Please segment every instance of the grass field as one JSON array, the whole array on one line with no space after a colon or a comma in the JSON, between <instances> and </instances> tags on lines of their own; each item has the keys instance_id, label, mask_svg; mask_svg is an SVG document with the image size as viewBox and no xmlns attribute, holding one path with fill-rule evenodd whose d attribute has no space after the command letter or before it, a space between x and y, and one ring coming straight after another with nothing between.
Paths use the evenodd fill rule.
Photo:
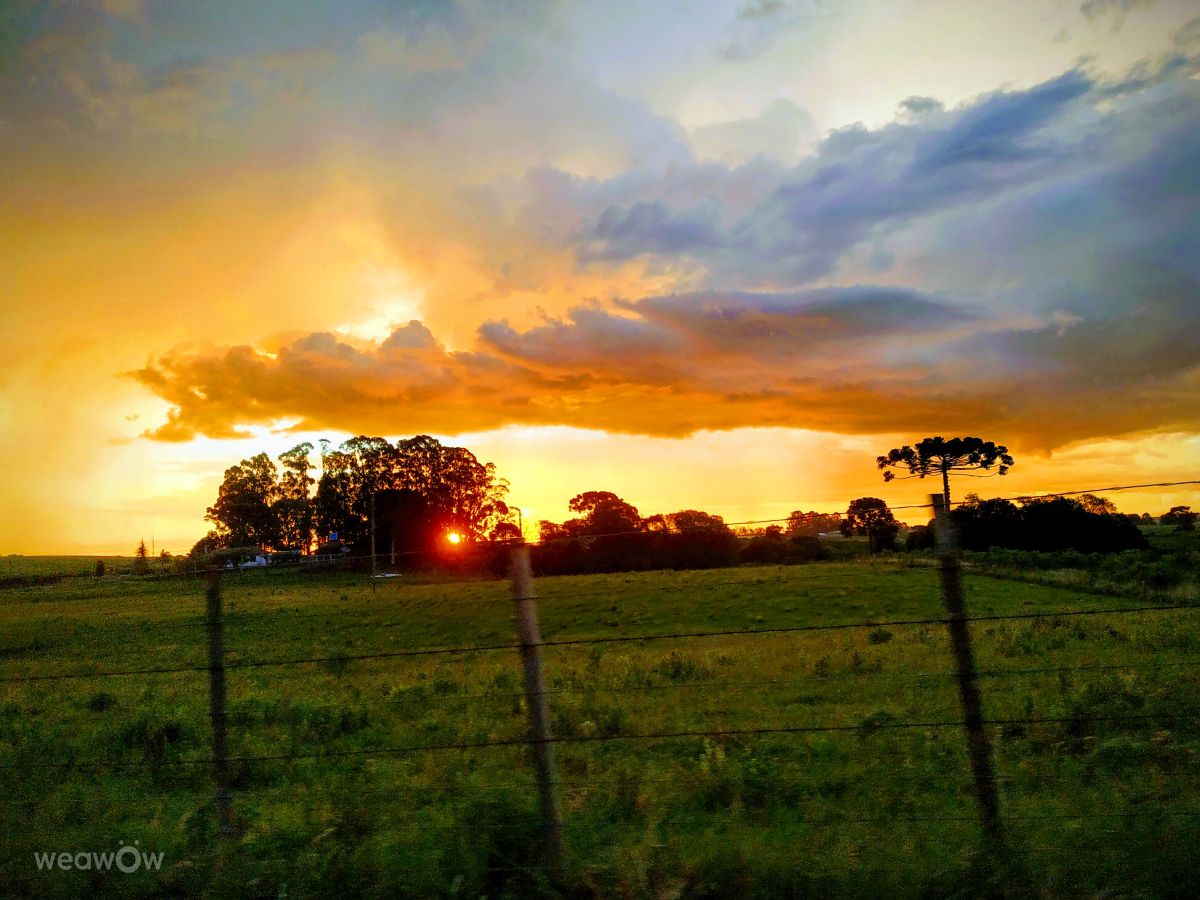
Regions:
<instances>
[{"instance_id":1,"label":"grass field","mask_svg":"<svg viewBox=\"0 0 1200 900\"><path fill-rule=\"evenodd\" d=\"M524 747L381 753L379 749L520 739L525 723L518 658L512 650L229 670L230 742L234 756L298 757L233 763L235 838L224 841L214 825L209 768L185 762L211 755L205 672L25 682L14 677L204 664L203 587L197 580L85 580L1 592L0 770L4 843L0 881L12 895L411 896L526 896L539 893L537 798ZM960 716L945 628L937 624L551 647L544 653L560 776L572 891L605 897L858 896L973 896L998 886L982 860L962 731L954 727L888 728L892 724L955 722ZM1056 718L1064 721L992 728L1012 858L1001 883L1040 896L1186 896L1197 879L1200 609L976 623L978 668L1011 674L981 679L989 719ZM936 573L931 570L862 563L538 579L539 611L546 640L939 617ZM230 663L511 642L512 606L505 582L423 583L416 579L266 571L225 578L226 642ZM966 583L972 615L1120 607L1124 601L1048 586L973 577ZM160 872L39 872L35 852L117 851L121 842L164 854ZM629 740L623 734L849 725L845 731Z\"/></svg>"},{"instance_id":2,"label":"grass field","mask_svg":"<svg viewBox=\"0 0 1200 900\"><path fill-rule=\"evenodd\" d=\"M0 556L0 579L57 576L90 576L95 575L96 560L104 560L107 567L114 571L130 569L133 557L107 556L24 556L15 555Z\"/></svg>"}]
</instances>

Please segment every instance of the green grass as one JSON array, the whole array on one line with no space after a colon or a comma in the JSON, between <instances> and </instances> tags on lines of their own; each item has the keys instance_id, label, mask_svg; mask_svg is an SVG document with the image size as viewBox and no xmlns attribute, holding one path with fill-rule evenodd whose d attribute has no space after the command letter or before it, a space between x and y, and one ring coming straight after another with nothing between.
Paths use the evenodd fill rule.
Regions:
<instances>
[{"instance_id":1,"label":"green grass","mask_svg":"<svg viewBox=\"0 0 1200 900\"><path fill-rule=\"evenodd\" d=\"M127 571L132 564L132 557L110 556L103 555L93 556L23 556L15 555L0 556L0 581L11 578L21 578L55 576L91 576L95 574L96 560L103 559L109 571Z\"/></svg>"},{"instance_id":2,"label":"green grass","mask_svg":"<svg viewBox=\"0 0 1200 900\"><path fill-rule=\"evenodd\" d=\"M572 891L606 897L835 895L968 896L1025 885L1035 896L1183 896L1200 860L1194 841L1197 804L1200 611L982 622L973 631L981 671L1130 664L1131 669L1039 673L981 680L988 718L1064 718L1060 724L1010 726L992 731L1013 860L1004 876L991 872L981 858L963 735L958 728L879 729L887 723L956 721L960 716L954 681L914 675L952 670L946 635L941 626L899 626L546 648L545 662L554 732L573 741L557 745ZM539 893L536 792L523 747L371 755L376 748L520 739L526 726L517 654L505 651L229 670L230 745L236 756L329 754L233 763L235 837L224 841L215 828L208 768L181 762L211 754L204 672L3 684L0 693L0 770L4 842L0 883L16 895L407 896L526 896ZM539 615L547 640L938 617L941 613L934 571L861 562L539 579ZM374 582L356 575L257 572L225 577L226 643L230 662L511 642L512 605L504 582L425 583L411 577ZM0 592L0 677L204 664L203 585L195 581L123 579L34 586ZM1065 610L1123 603L1052 586L970 577L966 585L971 614ZM35 851L114 851L122 841L165 853L161 873L38 873ZM621 734L815 726L852 726L853 731L628 741ZM1145 715L1151 720L1090 720Z\"/></svg>"}]
</instances>

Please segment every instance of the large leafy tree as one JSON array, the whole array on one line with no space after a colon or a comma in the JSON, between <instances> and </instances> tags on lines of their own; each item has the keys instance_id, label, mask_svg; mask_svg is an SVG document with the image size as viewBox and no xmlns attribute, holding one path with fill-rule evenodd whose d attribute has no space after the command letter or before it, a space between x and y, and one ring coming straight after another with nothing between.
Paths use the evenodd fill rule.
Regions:
<instances>
[{"instance_id":1,"label":"large leafy tree","mask_svg":"<svg viewBox=\"0 0 1200 900\"><path fill-rule=\"evenodd\" d=\"M852 501L848 509L846 517L841 523L840 527L844 535L858 534L867 536L870 552L875 553L892 546L900 525L883 499L871 497L863 497Z\"/></svg>"},{"instance_id":2,"label":"large leafy tree","mask_svg":"<svg viewBox=\"0 0 1200 900\"><path fill-rule=\"evenodd\" d=\"M940 437L930 437L922 440L915 445L892 449L885 455L877 457L878 468L882 470L885 483L899 477L915 477L940 476L946 508L950 507L950 474L962 474L972 477L987 477L978 473L985 472L991 475L1005 475L1015 463L1007 447L976 437L966 437L947 439ZM907 475L897 476L897 470L907 471Z\"/></svg>"},{"instance_id":3,"label":"large leafy tree","mask_svg":"<svg viewBox=\"0 0 1200 900\"><path fill-rule=\"evenodd\" d=\"M336 533L340 539L352 543L357 535L351 533L353 524L351 519L352 481L352 471L354 460L351 454L330 448L328 442L322 441L322 473L317 485L314 501L318 539L323 542Z\"/></svg>"},{"instance_id":4,"label":"large leafy tree","mask_svg":"<svg viewBox=\"0 0 1200 900\"><path fill-rule=\"evenodd\" d=\"M509 519L510 511L504 501L508 483L497 477L494 464L481 462L466 448L445 446L431 436L421 435L393 444L380 437L359 436L346 441L337 450L322 446L322 476L318 483L315 500L318 530L322 537L336 532L343 541L361 545L368 541L371 498L375 496L377 526L386 519L389 529L401 528L407 536L402 543L406 545L417 539L397 520L418 507L402 497L419 497L422 528L459 533L474 539L482 538Z\"/></svg>"},{"instance_id":5,"label":"large leafy tree","mask_svg":"<svg viewBox=\"0 0 1200 900\"><path fill-rule=\"evenodd\" d=\"M418 436L397 444L397 463L398 487L412 489L426 499L441 527L478 539L482 538L500 524L509 520L510 510L504 501L508 488L507 482L497 478L493 463L482 463L466 448L444 446L429 436Z\"/></svg>"},{"instance_id":6,"label":"large leafy tree","mask_svg":"<svg viewBox=\"0 0 1200 900\"><path fill-rule=\"evenodd\" d=\"M627 532L643 530L643 520L636 508L612 492L604 491L588 491L577 495L570 500L568 505L569 511L581 514L580 518L568 520L563 526L569 533L587 535L621 534Z\"/></svg>"},{"instance_id":7,"label":"large leafy tree","mask_svg":"<svg viewBox=\"0 0 1200 900\"><path fill-rule=\"evenodd\" d=\"M223 544L228 547L251 546L277 546L279 542L278 518L273 506L280 496L277 469L267 454L262 453L226 470L214 505L208 508L205 518L216 526L216 530Z\"/></svg>"},{"instance_id":8,"label":"large leafy tree","mask_svg":"<svg viewBox=\"0 0 1200 900\"><path fill-rule=\"evenodd\" d=\"M279 481L279 497L272 506L278 521L280 546L286 549L307 552L311 544L315 521L313 500L310 496L310 490L315 481L309 473L314 467L309 457L314 448L312 444L304 442L278 456L283 471Z\"/></svg>"}]
</instances>

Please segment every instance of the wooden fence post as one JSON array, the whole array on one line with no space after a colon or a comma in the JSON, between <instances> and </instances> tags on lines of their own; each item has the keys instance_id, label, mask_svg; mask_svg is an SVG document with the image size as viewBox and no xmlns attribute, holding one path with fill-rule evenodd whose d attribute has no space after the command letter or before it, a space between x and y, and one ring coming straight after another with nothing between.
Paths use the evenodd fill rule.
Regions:
<instances>
[{"instance_id":1,"label":"wooden fence post","mask_svg":"<svg viewBox=\"0 0 1200 900\"><path fill-rule=\"evenodd\" d=\"M961 566L952 522L942 494L931 494L931 502L935 516L938 561L943 602L947 612L947 624L955 661L960 701L963 714L970 761L983 832L987 840L998 853L1003 850L1004 838L997 793L990 740L983 724L982 705L961 584Z\"/></svg>"},{"instance_id":2,"label":"wooden fence post","mask_svg":"<svg viewBox=\"0 0 1200 900\"><path fill-rule=\"evenodd\" d=\"M218 570L209 574L206 592L206 619L208 635L208 658L210 709L213 739L213 769L216 788L215 799L220 830L226 836L231 836L233 832L230 815L230 803L228 771L226 691L225 678L221 584L221 575Z\"/></svg>"},{"instance_id":3,"label":"wooden fence post","mask_svg":"<svg viewBox=\"0 0 1200 900\"><path fill-rule=\"evenodd\" d=\"M564 850L563 825L558 797L541 654L541 642L528 546L522 543L514 546L511 555L511 576L523 668L525 694L529 724L529 742L536 770L542 819L546 870L550 881L556 884L562 882Z\"/></svg>"}]
</instances>

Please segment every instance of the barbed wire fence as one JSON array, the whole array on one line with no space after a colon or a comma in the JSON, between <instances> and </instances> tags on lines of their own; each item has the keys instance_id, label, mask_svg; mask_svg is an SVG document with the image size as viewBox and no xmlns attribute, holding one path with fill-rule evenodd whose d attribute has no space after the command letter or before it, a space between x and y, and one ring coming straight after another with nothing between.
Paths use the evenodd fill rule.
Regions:
<instances>
[{"instance_id":1,"label":"barbed wire fence","mask_svg":"<svg viewBox=\"0 0 1200 900\"><path fill-rule=\"evenodd\" d=\"M936 527L937 567L944 615L735 629L681 630L595 637L542 637L538 620L538 599L530 564L530 548L552 542L519 542L505 548L511 559L511 585L518 640L458 645L411 647L375 652L227 660L224 642L225 626L239 623L245 611L226 616L222 599L223 566L181 574L206 579L204 618L151 625L163 629L203 628L207 636L207 662L172 666L129 666L86 671L3 675L0 682L13 685L159 675L207 675L211 754L156 763L211 772L214 813L219 834L232 839L237 833L232 805L255 790L231 786L230 766L363 757L394 757L502 749L527 750L537 789L544 877L552 884L562 884L570 853L565 834L562 793L574 785L616 784L620 781L557 773L554 748L570 744L864 733L864 724L824 723L711 728L622 730L610 734L553 734L550 703L567 693L631 694L668 690L745 690L791 682L795 679L693 680L664 685L547 687L542 649L547 648L787 635L900 627L946 627L953 665L947 670L889 673L888 678L950 680L958 687L959 717L870 723L871 732L962 730L977 809L977 816L910 816L899 821L978 823L983 850L1000 866L1007 851L1005 822L1104 817L1131 818L1136 813L1028 814L1003 810L997 785L1013 778L996 772L991 735L998 729L1103 722L1157 723L1197 718L1189 714L988 717L984 714L982 680L1074 672L1153 671L1200 666L1200 661L1186 660L1149 666L1123 663L982 670L976 666L971 624L1165 613L1200 608L1192 602L1161 602L1125 607L1110 606L970 615L962 593L962 565L951 519L938 493L926 504L891 509L932 509ZM520 701L527 717L525 735L477 740L436 740L360 748L266 754L230 754L227 732L239 723L228 709L226 677L232 672L389 659L451 657L492 653L514 654L520 660L523 691L506 694L493 690L461 696ZM141 768L148 763L115 758L62 762L43 760L22 765L55 771ZM1069 491L1041 496L1067 496L1200 483L1187 481ZM331 614L282 611L276 614L285 621L329 618ZM879 824L899 820L858 816L838 820L846 825ZM524 789L526 784L497 778L490 787ZM728 579L710 585L762 584L762 579ZM774 518L727 525L758 525L786 521ZM593 537L641 535L646 532L621 531ZM1200 818L1200 812L1172 810L1168 814ZM174 572L144 578L178 578ZM571 590L568 595L575 599L588 593ZM611 596L611 589L595 591L596 596Z\"/></svg>"}]
</instances>

